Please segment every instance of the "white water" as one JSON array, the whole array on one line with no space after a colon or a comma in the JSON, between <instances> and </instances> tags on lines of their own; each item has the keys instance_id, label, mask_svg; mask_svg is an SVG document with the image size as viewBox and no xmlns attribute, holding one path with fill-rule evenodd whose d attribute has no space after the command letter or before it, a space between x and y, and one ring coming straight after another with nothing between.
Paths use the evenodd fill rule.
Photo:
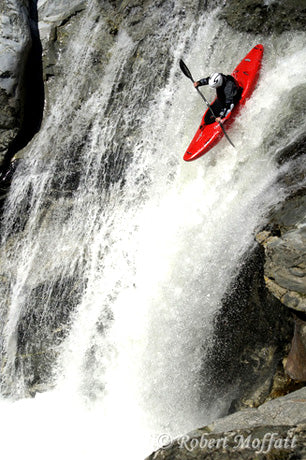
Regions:
<instances>
[{"instance_id":1,"label":"white water","mask_svg":"<svg viewBox=\"0 0 306 460\"><path fill-rule=\"evenodd\" d=\"M261 38L234 34L219 27L213 16L199 23L194 31L179 30L175 18L161 34L173 34L173 64L165 87L160 90L148 109L136 138L126 140L132 145L133 159L126 170L124 185L114 184L106 191L99 187L99 176L104 175L109 147L120 124L133 124L145 82L139 81L138 75L132 76L135 106L127 108L123 105L128 95L121 93L122 111L109 119L106 114L112 87L120 77L125 64L134 51L135 44L125 31L120 32L100 88L77 110L76 101L82 89L80 76L86 73L91 46L87 34L94 40L100 26L92 26L90 14L78 42L74 43L65 87L17 174L10 195L6 217L2 260L12 279L9 296L10 304L4 340L7 356L3 371L17 379L13 387L19 396L25 390L21 373L14 377L13 366L17 352L17 327L25 308L30 308L38 299L30 300L32 289L42 283L77 274L82 291L69 334L60 349L54 390L12 403L8 399L1 402L2 451L11 459L117 459L121 458L142 459L158 446L158 439L163 434L174 436L204 424L219 414L230 401L216 401L213 413L207 413L200 392L200 375L203 353L202 345L211 335L211 321L227 288L238 270L243 256L254 244L254 231L262 223L267 210L281 199L284 193L277 181L282 173L275 161L277 149L303 130L304 119L299 120L274 144L270 143L281 117L290 117L288 81L293 89L305 83L305 34L284 35L281 40L264 41L265 59L258 87L229 134L236 145L236 151L224 140L203 158L193 163L183 163L182 156L201 118L203 106L190 82L178 72L178 58L183 57L197 79L218 68L227 73ZM58 163L67 155L67 168L71 167L69 145L86 131L89 119L92 123L90 136L81 160L84 166L79 189L67 198L62 195L41 218L41 210L54 190L52 179ZM33 190L28 220L23 233L15 243L10 241L9 235L30 186ZM70 116L75 118L63 133L61 127ZM97 329L97 323L104 325L103 333ZM124 152L115 152L117 161ZM186 53L190 37L194 40ZM62 308L60 295L56 307Z\"/></svg>"}]
</instances>

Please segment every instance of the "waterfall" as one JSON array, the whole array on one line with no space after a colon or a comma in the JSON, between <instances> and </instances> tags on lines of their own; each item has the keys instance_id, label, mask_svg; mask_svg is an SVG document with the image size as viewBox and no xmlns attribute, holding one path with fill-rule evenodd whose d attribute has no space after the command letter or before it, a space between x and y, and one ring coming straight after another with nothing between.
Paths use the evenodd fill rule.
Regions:
<instances>
[{"instance_id":1,"label":"waterfall","mask_svg":"<svg viewBox=\"0 0 306 460\"><path fill-rule=\"evenodd\" d=\"M282 180L283 175L298 166L293 159L280 167L277 161L279 152L303 133L306 123L299 116L295 97L305 86L305 33L289 33L264 39L265 52L263 66L258 86L230 131L236 150L223 140L200 160L185 164L181 158L199 123L204 110L202 102L189 81L179 72L178 61L182 56L197 79L216 69L228 74L261 38L236 33L217 20L215 12L200 15L182 14L180 4L161 24L159 31L139 50L139 44L128 30L121 29L115 39L102 75L92 66L95 43L102 33L104 24L96 20L97 13L94 1L63 59L64 73L61 86L53 89L54 101L48 110L39 133L28 147L18 166L6 204L2 225L1 263L2 385L1 415L2 451L12 458L36 459L63 458L117 459L122 457L142 459L158 446L158 438L163 434L174 436L210 422L227 407L228 401L216 401L214 412L208 411L201 390L203 353L212 333L212 321L231 282L237 274L245 256L254 246L254 235L270 209L286 195ZM162 62L154 59L163 45L169 56ZM146 69L148 55L153 56L150 70ZM40 390L33 399L25 397ZM207 97L214 97L206 87Z\"/></svg>"}]
</instances>

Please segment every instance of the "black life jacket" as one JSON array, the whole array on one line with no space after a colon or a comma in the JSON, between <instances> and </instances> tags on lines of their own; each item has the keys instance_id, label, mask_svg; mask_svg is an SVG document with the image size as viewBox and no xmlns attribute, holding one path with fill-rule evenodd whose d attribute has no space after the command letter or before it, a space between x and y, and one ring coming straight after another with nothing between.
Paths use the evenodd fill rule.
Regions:
<instances>
[{"instance_id":1,"label":"black life jacket","mask_svg":"<svg viewBox=\"0 0 306 460\"><path fill-rule=\"evenodd\" d=\"M235 104L239 101L242 92L242 88L238 84L236 80L230 75L225 75L221 74L223 78L222 86L216 88L217 98L219 99L223 106L229 108L231 104Z\"/></svg>"}]
</instances>

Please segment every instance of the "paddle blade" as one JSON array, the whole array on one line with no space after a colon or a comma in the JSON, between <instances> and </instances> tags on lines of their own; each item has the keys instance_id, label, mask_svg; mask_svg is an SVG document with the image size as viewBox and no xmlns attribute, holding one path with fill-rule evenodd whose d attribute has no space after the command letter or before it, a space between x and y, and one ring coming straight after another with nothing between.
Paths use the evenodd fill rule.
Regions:
<instances>
[{"instance_id":1,"label":"paddle blade","mask_svg":"<svg viewBox=\"0 0 306 460\"><path fill-rule=\"evenodd\" d=\"M180 59L179 64L182 71L185 75L187 77L193 81L194 81L192 76L188 68L185 63L184 63L182 59Z\"/></svg>"}]
</instances>

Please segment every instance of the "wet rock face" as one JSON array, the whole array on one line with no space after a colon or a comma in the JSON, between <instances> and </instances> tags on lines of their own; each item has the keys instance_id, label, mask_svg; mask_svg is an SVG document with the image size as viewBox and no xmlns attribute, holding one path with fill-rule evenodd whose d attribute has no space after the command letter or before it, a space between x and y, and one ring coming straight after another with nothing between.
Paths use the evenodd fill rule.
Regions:
<instances>
[{"instance_id":1,"label":"wet rock face","mask_svg":"<svg viewBox=\"0 0 306 460\"><path fill-rule=\"evenodd\" d=\"M268 230L261 233L257 236L258 241L264 246L266 258L265 267L265 280L268 288L272 294L288 307L301 312L306 313L306 238L305 221L306 197L298 193L296 196L285 201L279 209L275 211L271 219L273 227L273 231Z\"/></svg>"},{"instance_id":2,"label":"wet rock face","mask_svg":"<svg viewBox=\"0 0 306 460\"><path fill-rule=\"evenodd\" d=\"M299 318L295 316L295 328L294 335L290 352L286 361L285 368L288 375L293 379L301 381L306 382L306 322Z\"/></svg>"},{"instance_id":3,"label":"wet rock face","mask_svg":"<svg viewBox=\"0 0 306 460\"><path fill-rule=\"evenodd\" d=\"M88 10L83 13L81 4L75 3L76 10L68 9L74 2L50 2L39 2L38 7L40 34L43 46L43 59L48 106L46 112L57 103L67 105L66 93L61 90L74 71L78 78L69 106L64 112L63 124L66 129L48 133L45 152L47 162L57 154L59 158L51 179L50 193L42 193L39 226L48 227L46 213L55 208L55 215L62 215L66 202L69 208L71 195L78 188L80 175L84 170L84 155L92 141L86 137L91 134L91 119L82 115L81 106L96 91L105 75L109 61L113 60L109 82L111 94L105 107L104 123L106 127L111 125L116 130L108 148L115 151L113 156L107 154L108 159L97 174L97 181L99 190L111 181L118 181L123 177L122 170L131 157L129 152L150 102L165 83L172 58L169 49L175 40L169 37L169 29L165 30L165 39L155 46L160 33L158 29L159 21L165 21L165 12L176 16L175 2L159 2L148 5L153 15L148 15L142 3L135 0L130 2L117 2L123 5L121 10L107 2L88 2ZM77 293L71 290L66 300L60 281L52 290L52 283L47 280L41 282L37 291L29 286L27 304L22 306L27 313L21 318L17 340L18 359L14 370L7 366L9 377L13 372L18 382L26 366L28 377L21 392L34 392L52 379L50 374L56 353L51 344L60 344L69 318L69 312L53 318L52 313L59 292L61 297L60 304L70 303L69 311L73 311L78 302ZM122 59L122 69L116 63L118 40L121 49L122 35L126 40L133 36L133 47L129 47L131 54L127 60ZM85 42L87 63L82 72L69 63L76 54L70 52L74 46L79 54ZM26 196L16 231L22 232L29 213ZM141 101L134 95L139 93L135 83L136 77L140 82L145 81ZM90 33L82 35L87 39L81 43L70 38L89 28ZM3 393L8 394L15 393L7 379L3 384ZM31 174L21 157L19 173L25 168L24 174ZM25 150L25 155L32 155L30 144ZM165 10L153 14L158 5ZM117 162L116 153L123 158ZM35 327L45 320L42 327ZM59 147L53 150L53 142ZM75 136L69 136L74 129ZM90 355L88 361L95 361ZM5 180L9 181L9 176L5 175ZM126 148L120 151L121 144ZM42 173L39 166L37 172Z\"/></svg>"},{"instance_id":4,"label":"wet rock face","mask_svg":"<svg viewBox=\"0 0 306 460\"><path fill-rule=\"evenodd\" d=\"M200 459L223 460L235 459L255 460L290 459L301 460L305 458L306 452L306 427L305 423L306 389L304 388L289 395L266 403L258 409L247 409L217 420L210 425L198 429L178 438L168 445L151 454L146 460L183 460Z\"/></svg>"},{"instance_id":5,"label":"wet rock face","mask_svg":"<svg viewBox=\"0 0 306 460\"><path fill-rule=\"evenodd\" d=\"M288 353L293 333L293 322L290 311L284 306L266 289L264 281L264 251L260 247L254 250L242 267L238 276L222 301L222 307L215 319L214 340L203 368L209 369L209 383L207 388L203 389L204 396L212 392L211 397L207 400L227 400L229 405L228 409L231 413L246 407L257 407L269 398L275 384L275 374L279 374L278 379L282 380L282 394L286 393L288 384L283 377L284 373L282 360Z\"/></svg>"},{"instance_id":6,"label":"wet rock face","mask_svg":"<svg viewBox=\"0 0 306 460\"><path fill-rule=\"evenodd\" d=\"M286 31L293 30L304 30L306 21L306 5L304 1L282 1L244 0L231 0L227 2L225 7L221 14L221 18L226 20L229 25L238 31L265 34L280 34Z\"/></svg>"},{"instance_id":7,"label":"wet rock face","mask_svg":"<svg viewBox=\"0 0 306 460\"><path fill-rule=\"evenodd\" d=\"M264 272L266 285L270 292L289 309L296 312L293 316L295 324L294 333L289 354L285 364L285 372L293 379L302 382L306 382L306 336L305 332L306 326L306 239L305 220L306 198L301 190L295 195L286 200L272 215L270 228L258 234L257 239L263 246L265 250L265 265Z\"/></svg>"},{"instance_id":8,"label":"wet rock face","mask_svg":"<svg viewBox=\"0 0 306 460\"><path fill-rule=\"evenodd\" d=\"M281 237L270 237L266 243L266 252L267 256L265 269L267 284L276 297L279 297L284 304L291 308L306 312L306 268L305 264L306 256L306 229L301 228L294 231L288 232Z\"/></svg>"},{"instance_id":9,"label":"wet rock face","mask_svg":"<svg viewBox=\"0 0 306 460\"><path fill-rule=\"evenodd\" d=\"M39 0L38 3L39 28L40 38L42 43L43 49L44 79L46 80L56 74L55 68L58 60L58 56L61 48L66 45L70 35L68 31L73 25L76 16L86 8L86 0L72 0L67 3L62 0L57 0L53 1L47 0Z\"/></svg>"},{"instance_id":10,"label":"wet rock face","mask_svg":"<svg viewBox=\"0 0 306 460\"><path fill-rule=\"evenodd\" d=\"M1 164L10 144L17 134L21 125L24 95L23 80L25 67L32 41L31 37L29 17L29 2L26 0L21 1L15 0L11 0L6 2L2 2L0 9L0 82L0 164Z\"/></svg>"},{"instance_id":11,"label":"wet rock face","mask_svg":"<svg viewBox=\"0 0 306 460\"><path fill-rule=\"evenodd\" d=\"M41 57L41 47L37 24L37 0L10 0L3 3L0 9L0 139L0 173L5 176L10 168L9 163L15 153L25 147L39 129L42 119L44 104L44 90L42 78Z\"/></svg>"}]
</instances>

